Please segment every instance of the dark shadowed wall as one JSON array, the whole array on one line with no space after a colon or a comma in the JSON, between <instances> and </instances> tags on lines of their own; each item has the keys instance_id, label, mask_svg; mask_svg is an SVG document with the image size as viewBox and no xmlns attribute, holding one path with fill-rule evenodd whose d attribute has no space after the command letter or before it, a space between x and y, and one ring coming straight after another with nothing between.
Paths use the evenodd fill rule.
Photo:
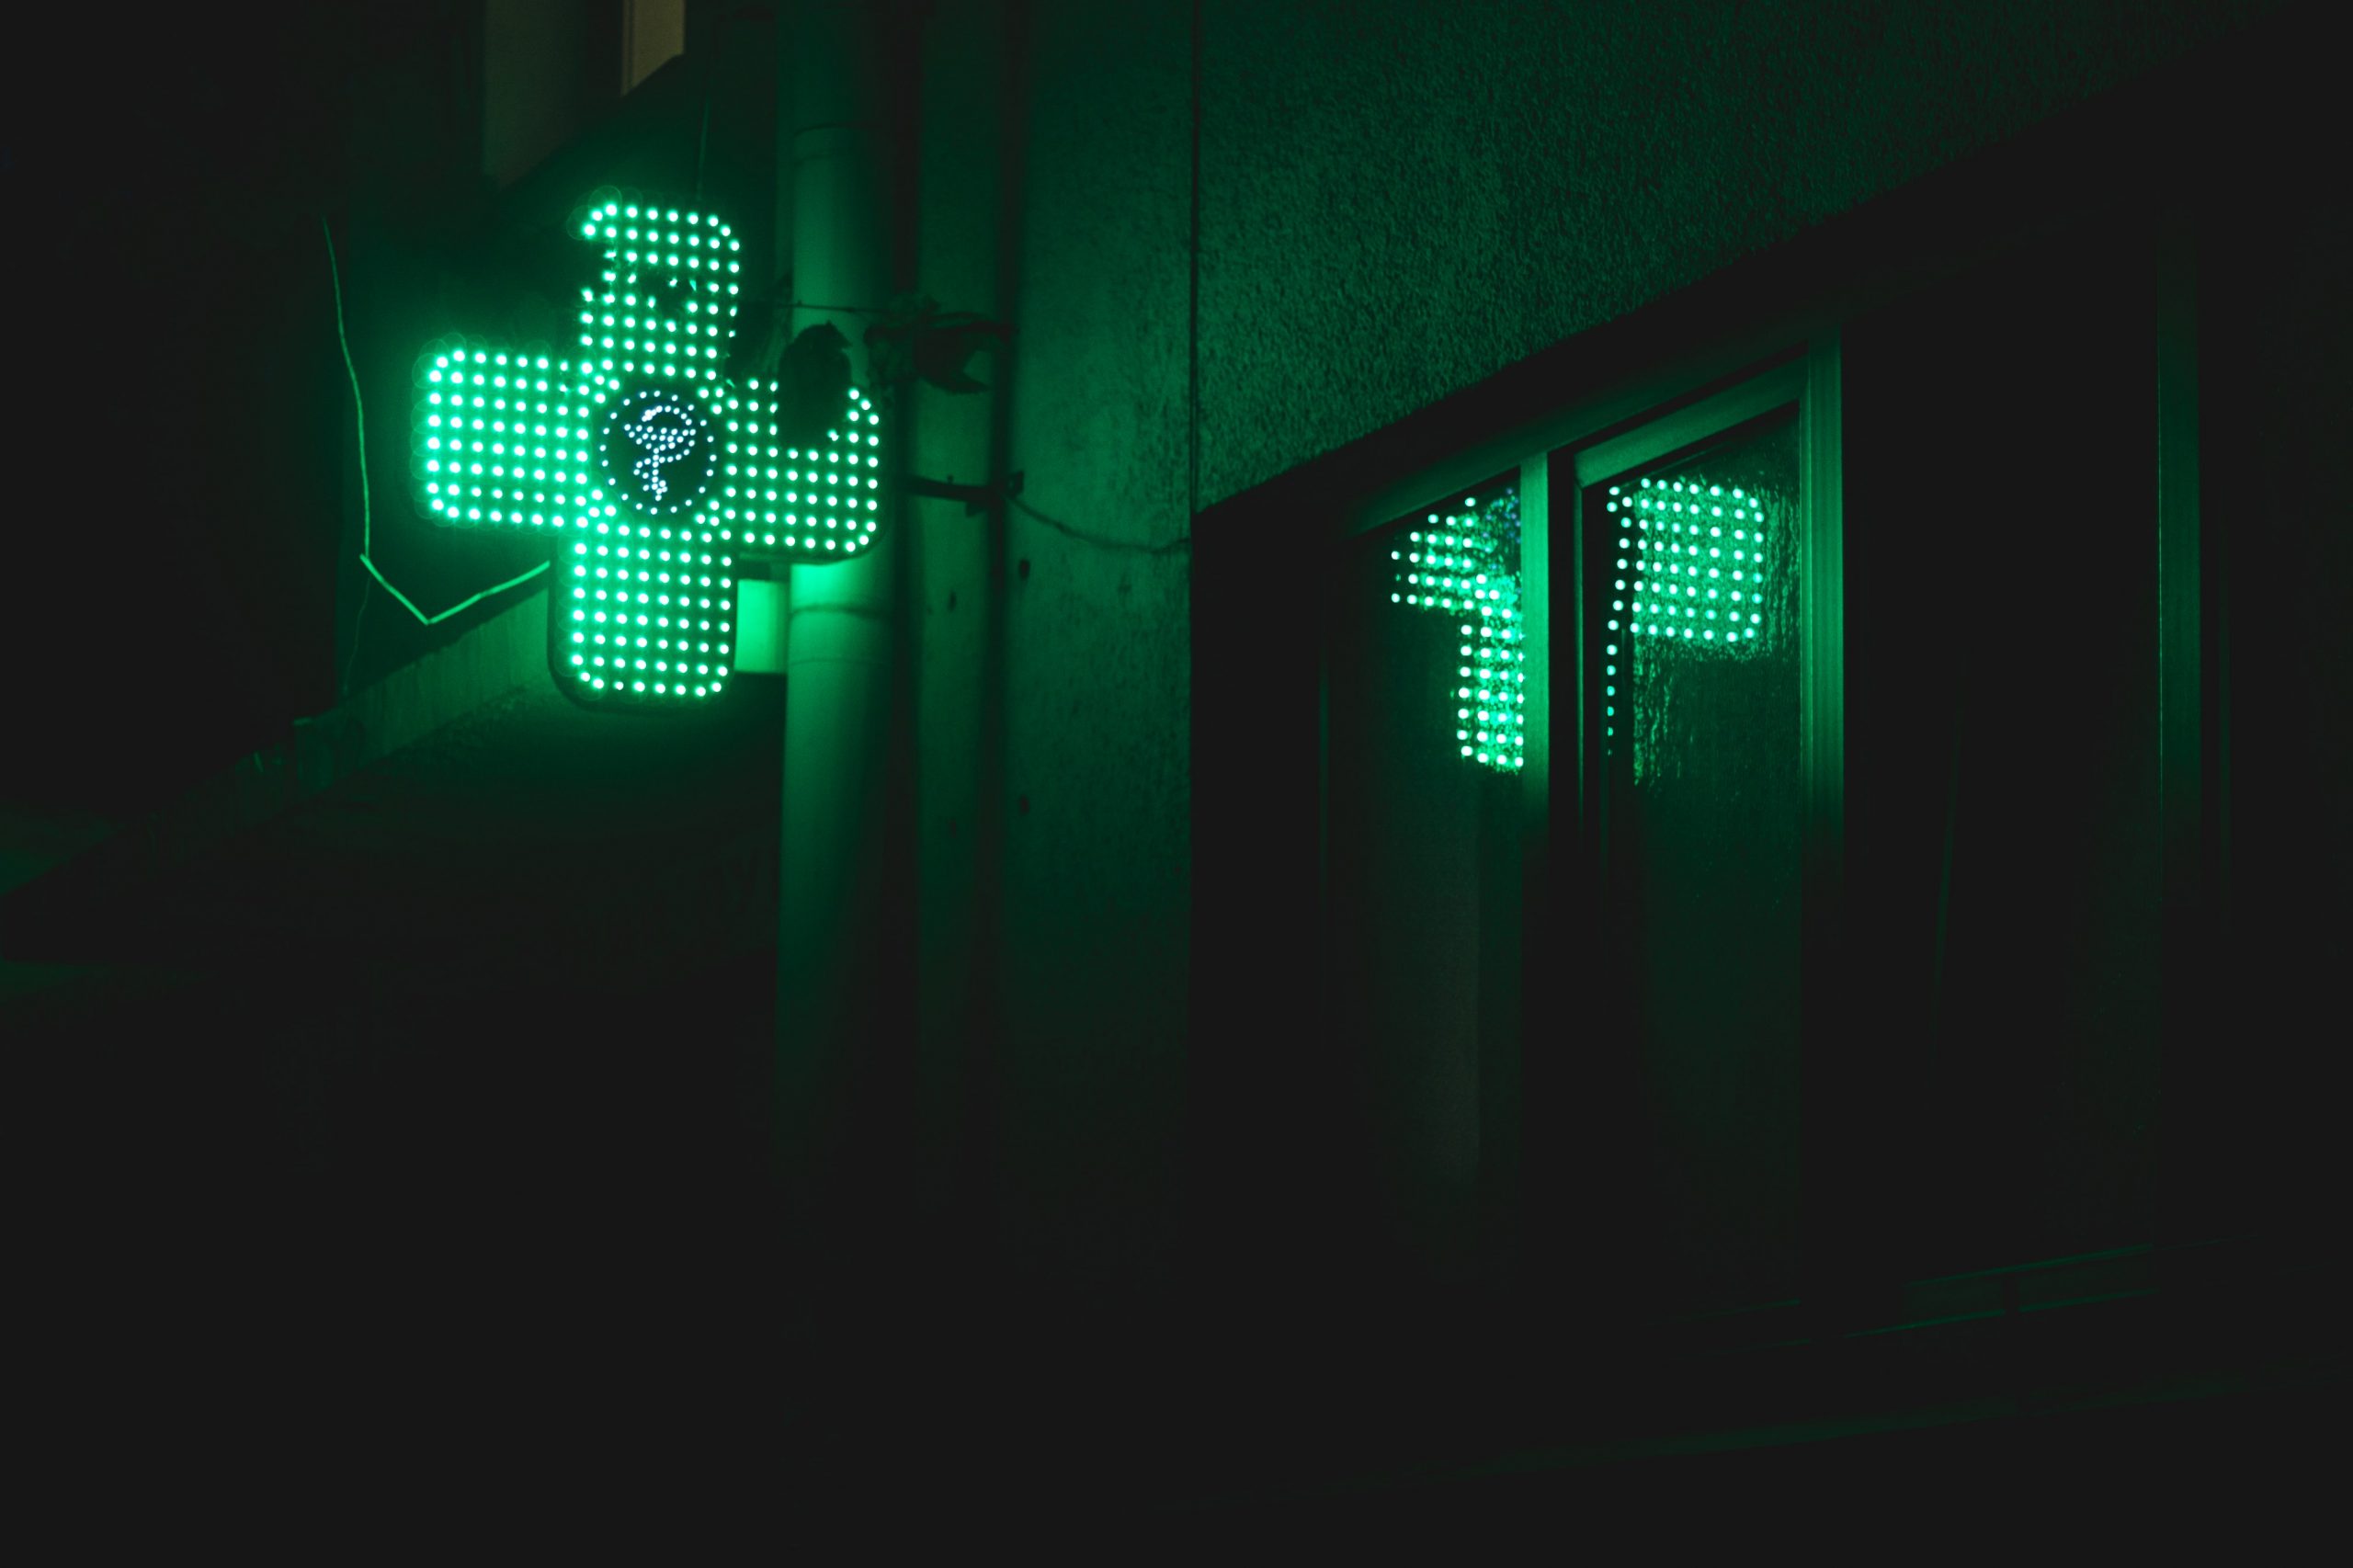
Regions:
<instances>
[{"instance_id":1,"label":"dark shadowed wall","mask_svg":"<svg viewBox=\"0 0 2353 1568\"><path fill-rule=\"evenodd\" d=\"M949 1019L973 972L961 954L991 953L1006 1223L1082 1271L1155 1271L1177 1166L1191 878L1189 615L1290 619L1306 585L1278 575L1203 612L1189 603L1189 517L1461 390L2245 26L2275 6L2046 4L1268 5L942 5L930 22L920 272L949 305L1005 311L1018 329L998 456L1028 482L1001 546L973 547L982 525L944 502L926 506L926 670L940 705L926 711L926 890L955 910L926 960L930 1017ZM987 455L980 412L927 392L917 404L917 472L968 477ZM988 79L1017 84L1012 142ZM1010 233L988 238L991 202L1011 213Z\"/></svg>"}]
</instances>

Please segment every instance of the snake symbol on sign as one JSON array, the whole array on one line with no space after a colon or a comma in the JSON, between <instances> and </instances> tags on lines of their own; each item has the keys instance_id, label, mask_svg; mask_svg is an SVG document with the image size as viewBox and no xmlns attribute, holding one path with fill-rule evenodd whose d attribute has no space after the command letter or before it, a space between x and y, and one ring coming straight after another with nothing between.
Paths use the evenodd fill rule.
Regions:
<instances>
[{"instance_id":1,"label":"snake symbol on sign","mask_svg":"<svg viewBox=\"0 0 2353 1568\"><path fill-rule=\"evenodd\" d=\"M647 495L657 501L666 497L669 485L662 468L685 459L693 444L696 433L677 409L658 403L642 410L638 418L625 426L625 435L645 454L632 465L632 471Z\"/></svg>"}]
</instances>

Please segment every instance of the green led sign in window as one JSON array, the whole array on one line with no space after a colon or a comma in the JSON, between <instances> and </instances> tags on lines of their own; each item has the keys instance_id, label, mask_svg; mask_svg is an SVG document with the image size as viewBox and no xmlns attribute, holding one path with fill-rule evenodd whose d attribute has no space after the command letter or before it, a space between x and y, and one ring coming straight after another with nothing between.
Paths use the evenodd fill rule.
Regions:
<instances>
[{"instance_id":1,"label":"green led sign in window","mask_svg":"<svg viewBox=\"0 0 2353 1568\"><path fill-rule=\"evenodd\" d=\"M1658 481L1644 478L1633 488L1611 484L1605 508L1620 529L1608 631L1620 631L1622 620L1629 637L1677 641L1694 653L1739 654L1753 651L1766 618L1768 571L1780 571L1785 563L1769 561L1763 498L1699 480Z\"/></svg>"},{"instance_id":2,"label":"green led sign in window","mask_svg":"<svg viewBox=\"0 0 2353 1568\"><path fill-rule=\"evenodd\" d=\"M1428 515L1424 529L1410 532L1391 556L1397 564L1392 602L1446 614L1458 627L1456 681L1451 689L1455 736L1460 755L1476 765L1508 773L1524 767L1524 625L1520 602L1518 506L1516 493L1482 506L1466 497L1463 512L1453 516Z\"/></svg>"},{"instance_id":3,"label":"green led sign in window","mask_svg":"<svg viewBox=\"0 0 2353 1568\"><path fill-rule=\"evenodd\" d=\"M786 448L777 433L777 389L749 378L735 385L722 370L739 307L742 244L723 220L689 209L607 195L574 213L574 237L603 248L602 290L585 289L574 356L450 338L430 347L417 361L413 468L419 507L440 524L545 528L554 537L556 583L551 611L551 654L560 683L583 699L624 706L667 707L706 702L724 693L733 666L738 561L837 562L871 549L881 523L880 414L855 388L821 444Z\"/></svg>"},{"instance_id":4,"label":"green led sign in window","mask_svg":"<svg viewBox=\"0 0 2353 1568\"><path fill-rule=\"evenodd\" d=\"M1704 670L1754 672L1793 653L1797 613L1795 505L1750 451L1745 457L1720 452L1703 460L1709 472L1671 472L1609 483L1588 517L1604 530L1598 540L1600 575L1591 611L1599 632L1602 740L1614 754L1621 724L1634 725L1636 776L1648 779L1678 753L1665 737L1669 708L1697 700L1699 691L1728 692L1721 678L1703 687L1678 684Z\"/></svg>"}]
</instances>

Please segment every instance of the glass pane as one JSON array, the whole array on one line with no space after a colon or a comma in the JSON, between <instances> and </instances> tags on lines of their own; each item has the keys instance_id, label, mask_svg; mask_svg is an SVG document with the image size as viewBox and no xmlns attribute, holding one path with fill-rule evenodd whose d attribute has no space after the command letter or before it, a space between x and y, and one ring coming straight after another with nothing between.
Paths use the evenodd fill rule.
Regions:
<instances>
[{"instance_id":1,"label":"glass pane","mask_svg":"<svg viewBox=\"0 0 2353 1568\"><path fill-rule=\"evenodd\" d=\"M1881 1024L1880 1047L1821 1085L1847 1104L1808 1096L1813 1126L1843 1117L1867 1175L1837 1187L1867 1187L1855 1229L1893 1239L1916 1278L2146 1242L2154 1227L2160 974L2154 298L2146 240L2093 233L2050 236L2025 252L1852 323L1846 335L1845 484L1847 893L1854 999ZM1994 540L2016 549L2025 596L2004 605L1972 564Z\"/></svg>"},{"instance_id":2,"label":"glass pane","mask_svg":"<svg viewBox=\"0 0 2353 1568\"><path fill-rule=\"evenodd\" d=\"M1327 695L1327 873L1333 1017L1346 1075L1330 1098L1357 1165L1336 1178L1335 1193L1374 1257L1441 1277L1467 1264L1479 1175L1483 1040L1495 1026L1487 956L1495 941L1516 939L1520 664L1517 484L1508 476L1347 544L1337 568Z\"/></svg>"},{"instance_id":3,"label":"glass pane","mask_svg":"<svg viewBox=\"0 0 2353 1568\"><path fill-rule=\"evenodd\" d=\"M1711 1311L1786 1298L1795 1288L1800 876L1799 455L1795 420L1786 412L1699 450L1586 489L1585 502L1597 693L1606 757L1604 961L1597 975L1612 992L1599 1049L1631 1051L1635 1104L1624 1107L1637 1234L1655 1249L1654 1284L1666 1311Z\"/></svg>"}]
</instances>

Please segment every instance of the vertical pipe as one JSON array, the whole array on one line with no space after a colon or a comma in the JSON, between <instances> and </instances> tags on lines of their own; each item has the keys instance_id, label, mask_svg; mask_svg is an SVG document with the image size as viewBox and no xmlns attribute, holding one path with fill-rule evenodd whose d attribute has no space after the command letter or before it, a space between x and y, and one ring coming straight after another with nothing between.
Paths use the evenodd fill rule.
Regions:
<instances>
[{"instance_id":1,"label":"vertical pipe","mask_svg":"<svg viewBox=\"0 0 2353 1568\"><path fill-rule=\"evenodd\" d=\"M921 653L909 655L921 685L915 700L919 733L919 1016L915 1079L915 1168L927 1264L969 1283L983 1261L977 1245L989 1211L980 1097L986 1090L993 964L983 953L990 890L997 885L992 845L1001 834L996 741L1003 728L995 681L1003 631L1003 503L993 501L983 519L939 500L909 509L907 538ZM1012 25L1002 4L960 6L926 29L920 59L941 73L938 95L920 107L923 175L935 182L899 236L917 235L926 290L995 319L1009 319L1012 302L999 285L1007 269L1006 194L1017 185L1006 167L1009 107L1002 86ZM922 428L901 445L912 468L953 483L1000 477L1008 355L998 354L984 393L925 401Z\"/></svg>"},{"instance_id":2,"label":"vertical pipe","mask_svg":"<svg viewBox=\"0 0 2353 1568\"><path fill-rule=\"evenodd\" d=\"M842 563L792 568L785 642L787 697L782 778L777 1029L779 1119L789 1221L813 1282L838 1277L844 1244L863 1231L858 1199L870 1184L858 1170L858 1083L870 1066L880 1024L875 1004L901 982L891 966L889 901L883 896L892 655L891 582L900 544L888 526L877 549ZM889 293L891 258L885 183L881 6L854 0L806 0L795 8L792 62L793 296L826 308L795 307L793 332L829 320L852 345L853 371L863 381L862 329Z\"/></svg>"},{"instance_id":3,"label":"vertical pipe","mask_svg":"<svg viewBox=\"0 0 2353 1568\"><path fill-rule=\"evenodd\" d=\"M1853 1060L1855 1016L1850 996L1846 937L1843 573L1842 364L1839 336L1832 330L1810 344L1801 415L1801 610L1802 925L1800 1081L1800 1275L1802 1290L1824 1327L1839 1322L1850 1308L1854 1255L1852 1125L1836 1100Z\"/></svg>"},{"instance_id":4,"label":"vertical pipe","mask_svg":"<svg viewBox=\"0 0 2353 1568\"><path fill-rule=\"evenodd\" d=\"M2198 1078L2200 1045L2208 1040L2216 930L2211 919L2211 823L2203 796L2211 742L2202 730L2212 667L2203 642L2202 574L2207 562L2201 543L2196 232L2188 215L2170 211L2160 218L2155 261L2157 649L2158 783L2161 833L2160 975L2163 1027L2158 1045L2158 1092L2154 1135L2158 1189L2157 1235L2165 1242L2197 1230L2192 1197L2211 1176L2190 1164L2191 1138L2168 1138L2173 1118L2187 1119L2195 1099L2183 1089Z\"/></svg>"}]
</instances>

